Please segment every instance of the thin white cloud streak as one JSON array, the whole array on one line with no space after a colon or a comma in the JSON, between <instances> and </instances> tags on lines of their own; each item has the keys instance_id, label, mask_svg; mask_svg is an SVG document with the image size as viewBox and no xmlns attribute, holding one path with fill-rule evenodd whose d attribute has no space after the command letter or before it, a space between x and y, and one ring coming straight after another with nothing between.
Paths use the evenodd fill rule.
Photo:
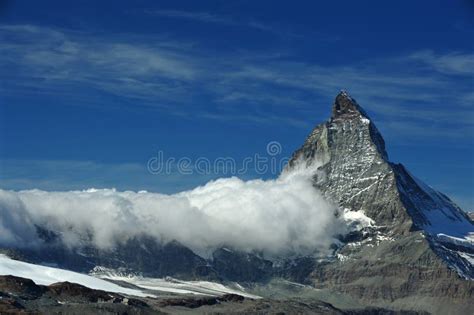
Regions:
<instances>
[{"instance_id":1,"label":"thin white cloud streak","mask_svg":"<svg viewBox=\"0 0 474 315\"><path fill-rule=\"evenodd\" d=\"M228 18L224 18L220 16L218 16L205 12L193 12L174 10L148 10L147 13L150 14L172 18L178 18L194 20L203 22L225 24L234 24L234 22Z\"/></svg>"},{"instance_id":2,"label":"thin white cloud streak","mask_svg":"<svg viewBox=\"0 0 474 315\"><path fill-rule=\"evenodd\" d=\"M418 123L411 120L404 119L406 120L397 120L383 121L380 125L382 131L388 131L393 134L406 137L405 144L419 145L420 141L427 138L439 138L455 140L465 140L467 135L474 133L474 122L470 121L470 126L457 127L452 129L445 129L436 125L427 125Z\"/></svg>"},{"instance_id":3,"label":"thin white cloud streak","mask_svg":"<svg viewBox=\"0 0 474 315\"><path fill-rule=\"evenodd\" d=\"M200 22L217 24L233 26L243 26L260 30L267 31L273 31L273 28L257 21L236 19L230 16L220 15L213 14L208 12L187 11L175 10L149 10L145 12L155 16L162 17L179 19L183 19Z\"/></svg>"},{"instance_id":4,"label":"thin white cloud streak","mask_svg":"<svg viewBox=\"0 0 474 315\"><path fill-rule=\"evenodd\" d=\"M248 17L241 17L224 14L217 14L208 12L200 11L165 10L146 10L145 13L159 18L162 17L172 19L186 20L199 23L214 24L221 26L237 27L242 28L247 28L268 33L281 38L301 38L305 37L301 33L292 31L291 30L280 25L270 25ZM311 32L311 37L317 37L320 41L329 42L339 41L341 37L335 36L328 36L324 34L312 31Z\"/></svg>"},{"instance_id":5,"label":"thin white cloud streak","mask_svg":"<svg viewBox=\"0 0 474 315\"><path fill-rule=\"evenodd\" d=\"M15 38L11 43L0 43L0 50L3 54L3 66L17 66L18 73L21 79L25 79L26 83L40 85L45 87L50 86L57 90L68 89L71 84L85 84L113 94L149 99L155 97L165 98L184 94L186 89L184 83L193 81L195 74L195 69L188 59L166 42L149 44L143 43L139 44L83 37L83 34L66 33L51 29L27 25L21 26L0 26L1 35L7 38L11 36Z\"/></svg>"},{"instance_id":6,"label":"thin white cloud streak","mask_svg":"<svg viewBox=\"0 0 474 315\"><path fill-rule=\"evenodd\" d=\"M434 69L439 72L446 74L463 75L468 75L474 78L474 54L465 54L456 52L452 52L444 55L436 53L430 50L425 50L414 53L408 57L414 60L418 61L424 64L428 67Z\"/></svg>"},{"instance_id":7,"label":"thin white cloud streak","mask_svg":"<svg viewBox=\"0 0 474 315\"><path fill-rule=\"evenodd\" d=\"M93 89L128 99L136 106L146 106L167 111L167 113L185 117L191 112L197 117L222 120L237 119L254 123L284 124L307 126L308 109L314 108L315 101L321 98L328 99L342 88L348 89L365 107L386 119L397 119L413 116L418 103L430 105L416 119L426 122L458 121L461 125L473 116L469 114L472 101L472 86L465 81L461 81L451 78L455 74L472 72L472 55L457 53L441 55L426 51L356 64L324 66L315 63L289 62L287 54L283 59L272 53L267 55L247 53L236 55L225 54L218 57L209 57L204 49L196 45L182 44L151 36L131 40L129 36L118 38L87 34L28 25L0 26L0 36L4 39L0 45L3 57L0 61L0 67L5 68L0 88L5 95L12 92L64 94L76 99L78 87ZM282 118L272 110L272 116L266 110L270 105L273 109L284 108L292 110ZM199 108L192 102L198 97L204 97L202 101L208 104L207 108ZM90 103L99 101L81 93L80 97ZM200 14L200 19L221 20L211 15Z\"/></svg>"},{"instance_id":8,"label":"thin white cloud streak","mask_svg":"<svg viewBox=\"0 0 474 315\"><path fill-rule=\"evenodd\" d=\"M162 242L176 240L202 256L206 256L219 247L226 246L245 251L261 251L269 255L308 254L318 251L326 251L335 240L334 235L346 232L344 222L335 216L336 208L325 200L319 192L312 186L310 170L302 169L289 173L285 173L275 180L259 180L243 181L235 177L213 181L189 191L168 195L154 193L107 190L52 192L33 190L19 192L0 190L0 240L3 245L18 246L31 246L39 243L35 230L35 224L58 232L66 244L73 247L83 245L87 235L92 235L93 244L101 248L108 248L131 237L147 234Z\"/></svg>"},{"instance_id":9,"label":"thin white cloud streak","mask_svg":"<svg viewBox=\"0 0 474 315\"><path fill-rule=\"evenodd\" d=\"M302 63L274 63L266 66L247 66L232 74L237 78L244 80L251 80L262 81L288 87L303 89L331 95L342 88L346 89L360 91L364 90L363 95L367 97L379 96L385 96L390 99L403 100L432 100L436 98L436 94L426 93L413 94L413 88L432 87L442 87L443 81L423 76L416 76L390 75L384 76L379 74L372 69L368 69L353 67L326 67Z\"/></svg>"}]
</instances>

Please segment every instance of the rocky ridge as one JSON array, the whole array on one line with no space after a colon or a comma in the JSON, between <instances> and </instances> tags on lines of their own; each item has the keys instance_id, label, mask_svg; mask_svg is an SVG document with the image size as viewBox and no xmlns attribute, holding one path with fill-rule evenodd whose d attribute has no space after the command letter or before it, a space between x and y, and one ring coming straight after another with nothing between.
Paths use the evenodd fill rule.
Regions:
<instances>
[{"instance_id":1,"label":"rocky ridge","mask_svg":"<svg viewBox=\"0 0 474 315\"><path fill-rule=\"evenodd\" d=\"M473 296L474 287L473 244L474 226L470 218L446 196L434 190L411 175L403 165L391 163L388 159L384 141L375 125L364 110L344 91L336 97L330 121L315 127L301 148L295 152L288 167L303 161L308 164L318 162L323 164L314 175L314 185L345 212L362 211L374 221L373 225L357 232L335 252L339 262L324 262L316 265L309 278L316 287L333 289L339 292L343 292L372 304L388 304L395 306L408 302L417 307L422 306L416 300L437 304L467 303Z\"/></svg>"}]
</instances>

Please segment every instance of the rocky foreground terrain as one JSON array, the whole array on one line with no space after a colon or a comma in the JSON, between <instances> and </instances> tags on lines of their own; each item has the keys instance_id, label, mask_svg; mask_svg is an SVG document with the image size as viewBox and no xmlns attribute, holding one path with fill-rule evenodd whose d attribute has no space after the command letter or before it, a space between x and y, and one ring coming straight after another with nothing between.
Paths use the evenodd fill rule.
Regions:
<instances>
[{"instance_id":1,"label":"rocky foreground terrain","mask_svg":"<svg viewBox=\"0 0 474 315\"><path fill-rule=\"evenodd\" d=\"M233 294L227 294L220 296L204 296L200 297L190 296L150 298L134 298L99 290L95 290L73 283L65 282L57 283L47 286L37 285L29 279L11 276L0 276L0 314L188 314L324 314L424 314L411 311L397 312L379 308L372 308L345 310L338 309L330 304L317 300L287 299L247 299L242 296Z\"/></svg>"},{"instance_id":2,"label":"rocky foreground terrain","mask_svg":"<svg viewBox=\"0 0 474 315\"><path fill-rule=\"evenodd\" d=\"M403 165L390 162L383 138L373 122L356 101L344 91L335 98L331 118L313 130L300 149L295 152L287 167L287 172L302 163L308 166L319 165L312 175L314 187L337 206L337 217L361 217L366 224L357 224L357 220L333 247L331 255L313 255L286 257L277 261L257 252L243 252L227 247L215 250L210 259L203 258L178 242L162 244L147 235L130 239L112 250L105 251L85 242L83 247L72 249L64 246L60 234L37 225L37 231L44 244L39 248L25 248L5 247L2 251L11 257L33 263L52 263L62 268L95 275L135 289L139 284L125 283L117 275L137 275L150 278L172 277L183 280L206 280L242 288L242 294L228 294L180 295L148 290L155 297L135 297L89 289L75 284L63 283L41 286L25 279L5 276L0 279L0 312L27 313L121 313L125 314L172 313L235 313L258 314L264 313L363 314L474 314L474 227L472 219L446 196L423 183L408 171ZM243 292L262 298L244 297Z\"/></svg>"}]
</instances>

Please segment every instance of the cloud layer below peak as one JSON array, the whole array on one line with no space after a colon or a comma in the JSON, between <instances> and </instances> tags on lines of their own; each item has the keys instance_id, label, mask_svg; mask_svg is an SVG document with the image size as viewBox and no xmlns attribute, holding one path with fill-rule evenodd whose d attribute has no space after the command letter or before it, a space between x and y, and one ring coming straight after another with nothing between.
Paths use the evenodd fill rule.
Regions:
<instances>
[{"instance_id":1,"label":"cloud layer below peak","mask_svg":"<svg viewBox=\"0 0 474 315\"><path fill-rule=\"evenodd\" d=\"M80 246L87 235L92 235L93 244L101 248L109 248L133 236L149 235L161 242L176 240L201 255L206 256L218 247L227 246L248 252L255 250L271 255L308 254L316 250L325 251L335 241L334 236L345 231L345 223L335 216L336 208L325 200L311 184L309 172L297 171L283 174L275 180L257 180L243 181L235 177L216 180L194 189L171 195L143 192L119 192L108 189L61 192L49 192L37 190L19 191L19 192L0 190L0 227L2 244L10 246L28 246L39 242L35 229L35 224L59 233L66 244L73 247Z\"/></svg>"}]
</instances>

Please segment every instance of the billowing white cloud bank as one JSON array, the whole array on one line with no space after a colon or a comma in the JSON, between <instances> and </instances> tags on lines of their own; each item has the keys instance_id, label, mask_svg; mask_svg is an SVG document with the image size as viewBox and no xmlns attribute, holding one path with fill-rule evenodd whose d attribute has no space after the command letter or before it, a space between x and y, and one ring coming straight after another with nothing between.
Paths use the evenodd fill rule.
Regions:
<instances>
[{"instance_id":1,"label":"billowing white cloud bank","mask_svg":"<svg viewBox=\"0 0 474 315\"><path fill-rule=\"evenodd\" d=\"M171 195L143 192L119 192L108 189L60 192L51 192L32 190L15 192L0 190L0 241L3 245L30 246L38 242L35 224L60 233L64 241L70 246L79 246L86 235L92 235L93 242L103 249L137 235L148 234L163 242L176 240L203 256L219 246L229 246L245 251L260 250L270 254L308 253L314 250L324 250L334 241L333 235L343 232L345 224L334 215L335 207L326 201L312 185L310 175L313 171L300 169L289 173L284 173L275 180L257 180L243 181L235 177L216 180L191 190Z\"/></svg>"}]
</instances>

